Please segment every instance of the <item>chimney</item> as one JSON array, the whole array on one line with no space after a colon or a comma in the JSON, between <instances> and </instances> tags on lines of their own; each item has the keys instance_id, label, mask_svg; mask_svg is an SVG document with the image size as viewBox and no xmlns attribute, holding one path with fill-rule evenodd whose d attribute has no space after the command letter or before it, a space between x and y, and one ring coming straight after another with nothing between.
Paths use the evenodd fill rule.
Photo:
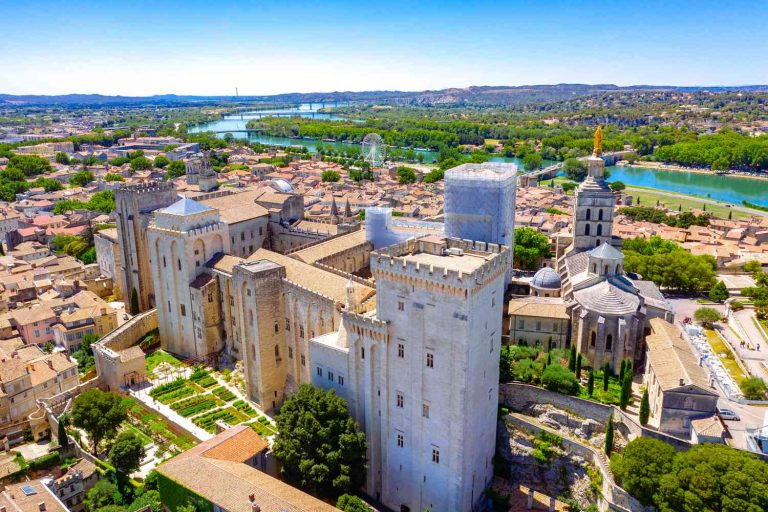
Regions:
<instances>
[{"instance_id":1,"label":"chimney","mask_svg":"<svg viewBox=\"0 0 768 512\"><path fill-rule=\"evenodd\" d=\"M685 385L684 379L682 378L680 378L679 381L679 385L681 386Z\"/></svg>"},{"instance_id":2,"label":"chimney","mask_svg":"<svg viewBox=\"0 0 768 512\"><path fill-rule=\"evenodd\" d=\"M44 512L46 509L46 507L45 502L41 502L38 504L38 508L40 512Z\"/></svg>"}]
</instances>

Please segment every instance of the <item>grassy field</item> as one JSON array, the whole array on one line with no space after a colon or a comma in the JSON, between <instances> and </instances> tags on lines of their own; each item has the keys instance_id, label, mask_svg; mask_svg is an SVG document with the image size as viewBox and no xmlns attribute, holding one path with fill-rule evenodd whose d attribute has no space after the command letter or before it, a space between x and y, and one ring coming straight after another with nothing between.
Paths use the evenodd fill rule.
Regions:
<instances>
[{"instance_id":1,"label":"grassy field","mask_svg":"<svg viewBox=\"0 0 768 512\"><path fill-rule=\"evenodd\" d=\"M173 366L179 366L183 364L182 362L170 354L162 350L157 350L146 356L147 370L150 372L152 372L156 366L163 362L167 362Z\"/></svg>"},{"instance_id":2,"label":"grassy field","mask_svg":"<svg viewBox=\"0 0 768 512\"><path fill-rule=\"evenodd\" d=\"M726 369L737 384L746 378L746 376L743 372L730 348L720 337L714 330L708 329L706 331L708 341L713 351L720 359Z\"/></svg>"},{"instance_id":3,"label":"grassy field","mask_svg":"<svg viewBox=\"0 0 768 512\"><path fill-rule=\"evenodd\" d=\"M681 194L676 197L672 197L658 193L653 189L649 189L637 187L628 187L627 192L633 196L634 200L633 204L641 206L656 206L657 203L672 210L677 210L682 206L682 211L701 210L706 206L706 211L717 217L726 219L731 215L733 220L737 219L750 217L751 215L744 212L725 207L725 203L720 202L716 205L712 204L705 204L694 196L683 195Z\"/></svg>"}]
</instances>

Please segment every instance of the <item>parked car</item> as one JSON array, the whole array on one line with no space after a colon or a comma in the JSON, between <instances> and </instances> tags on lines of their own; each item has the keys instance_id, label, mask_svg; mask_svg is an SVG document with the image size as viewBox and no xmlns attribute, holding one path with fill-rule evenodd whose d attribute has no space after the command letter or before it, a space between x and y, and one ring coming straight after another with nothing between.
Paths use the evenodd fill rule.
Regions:
<instances>
[{"instance_id":1,"label":"parked car","mask_svg":"<svg viewBox=\"0 0 768 512\"><path fill-rule=\"evenodd\" d=\"M732 410L724 408L718 408L718 414L722 420L740 421L740 417Z\"/></svg>"}]
</instances>

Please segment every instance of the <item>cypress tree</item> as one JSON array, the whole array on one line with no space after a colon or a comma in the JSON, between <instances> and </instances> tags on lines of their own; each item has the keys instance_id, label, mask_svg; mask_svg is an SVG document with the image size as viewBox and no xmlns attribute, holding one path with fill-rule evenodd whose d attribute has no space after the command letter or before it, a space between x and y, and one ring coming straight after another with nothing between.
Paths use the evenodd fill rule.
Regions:
<instances>
[{"instance_id":1,"label":"cypress tree","mask_svg":"<svg viewBox=\"0 0 768 512\"><path fill-rule=\"evenodd\" d=\"M136 316L139 312L139 300L137 290L133 288L131 293L130 302L131 314Z\"/></svg>"},{"instance_id":2,"label":"cypress tree","mask_svg":"<svg viewBox=\"0 0 768 512\"><path fill-rule=\"evenodd\" d=\"M590 369L589 374L587 388L588 386L588 394L591 398L592 397L594 390L594 371Z\"/></svg>"},{"instance_id":3,"label":"cypress tree","mask_svg":"<svg viewBox=\"0 0 768 512\"><path fill-rule=\"evenodd\" d=\"M645 389L642 396L639 412L639 418L641 425L645 426L648 422L649 416L649 395L647 389Z\"/></svg>"},{"instance_id":4,"label":"cypress tree","mask_svg":"<svg viewBox=\"0 0 768 512\"><path fill-rule=\"evenodd\" d=\"M66 416L62 414L58 419L58 431L57 433L58 437L58 441L60 448L66 448L69 444L68 436L67 435L65 426L66 420Z\"/></svg>"},{"instance_id":5,"label":"cypress tree","mask_svg":"<svg viewBox=\"0 0 768 512\"><path fill-rule=\"evenodd\" d=\"M632 394L631 390L632 380L632 374L627 373L621 383L622 385L621 389L620 402L620 406L622 410L626 409Z\"/></svg>"},{"instance_id":6,"label":"cypress tree","mask_svg":"<svg viewBox=\"0 0 768 512\"><path fill-rule=\"evenodd\" d=\"M571 372L575 372L576 366L576 352L575 345L572 345L570 350L568 362L568 367Z\"/></svg>"},{"instance_id":7,"label":"cypress tree","mask_svg":"<svg viewBox=\"0 0 768 512\"><path fill-rule=\"evenodd\" d=\"M613 412L611 412L606 426L605 447L605 451L606 455L610 455L613 449L614 432L613 419Z\"/></svg>"},{"instance_id":8,"label":"cypress tree","mask_svg":"<svg viewBox=\"0 0 768 512\"><path fill-rule=\"evenodd\" d=\"M580 379L582 366L582 355L578 354L576 361L576 366L575 371L577 379Z\"/></svg>"},{"instance_id":9,"label":"cypress tree","mask_svg":"<svg viewBox=\"0 0 768 512\"><path fill-rule=\"evenodd\" d=\"M610 365L607 361L604 365L603 370L603 391L606 392L608 391L609 382L610 374Z\"/></svg>"},{"instance_id":10,"label":"cypress tree","mask_svg":"<svg viewBox=\"0 0 768 512\"><path fill-rule=\"evenodd\" d=\"M619 377L619 381L622 382L624 378L626 365L625 360L623 360L621 361Z\"/></svg>"},{"instance_id":11,"label":"cypress tree","mask_svg":"<svg viewBox=\"0 0 768 512\"><path fill-rule=\"evenodd\" d=\"M630 378L633 376L632 363L631 359L627 359L626 361L625 370L625 375L629 374Z\"/></svg>"},{"instance_id":12,"label":"cypress tree","mask_svg":"<svg viewBox=\"0 0 768 512\"><path fill-rule=\"evenodd\" d=\"M551 352L548 352L547 356L546 365L547 367L551 365L552 363L552 357Z\"/></svg>"}]
</instances>

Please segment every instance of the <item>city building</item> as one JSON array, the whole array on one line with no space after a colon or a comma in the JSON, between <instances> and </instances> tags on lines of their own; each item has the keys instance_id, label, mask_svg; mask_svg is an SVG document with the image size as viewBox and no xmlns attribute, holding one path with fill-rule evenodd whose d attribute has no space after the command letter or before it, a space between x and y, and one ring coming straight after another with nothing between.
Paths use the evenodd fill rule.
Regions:
<instances>
[{"instance_id":1,"label":"city building","mask_svg":"<svg viewBox=\"0 0 768 512\"><path fill-rule=\"evenodd\" d=\"M0 493L0 509L4 509L8 512L68 512L67 506L49 489L44 480L38 479L7 485L4 490Z\"/></svg>"}]
</instances>

